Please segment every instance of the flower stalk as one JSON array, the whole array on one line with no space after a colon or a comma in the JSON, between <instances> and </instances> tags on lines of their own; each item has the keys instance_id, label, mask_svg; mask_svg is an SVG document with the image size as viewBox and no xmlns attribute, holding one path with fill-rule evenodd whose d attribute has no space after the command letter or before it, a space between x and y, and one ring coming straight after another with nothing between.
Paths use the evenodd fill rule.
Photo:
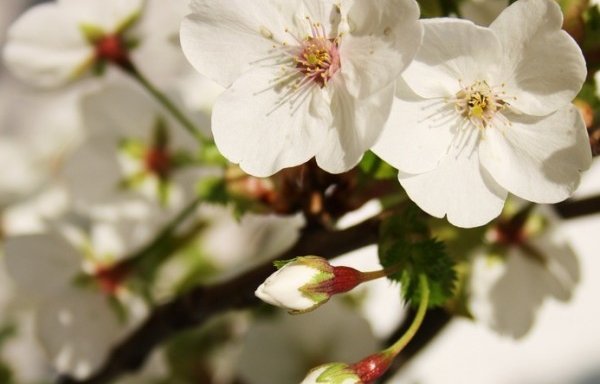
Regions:
<instances>
[{"instance_id":1,"label":"flower stalk","mask_svg":"<svg viewBox=\"0 0 600 384\"><path fill-rule=\"evenodd\" d=\"M429 305L430 293L428 278L423 274L419 275L420 300L418 309L416 315L407 331L392 345L386 349L375 354L369 356L354 364L349 365L342 363L331 363L319 366L310 371L302 384L314 384L318 383L327 384L367 384L372 383L383 375L389 368L396 357L406 346L413 338L421 326L425 317Z\"/></svg>"},{"instance_id":2,"label":"flower stalk","mask_svg":"<svg viewBox=\"0 0 600 384\"><path fill-rule=\"evenodd\" d=\"M197 140L200 144L205 145L211 143L211 142L189 118L168 97L148 80L131 62L129 65L121 66L119 67L134 79L145 89L178 121L185 130Z\"/></svg>"}]
</instances>

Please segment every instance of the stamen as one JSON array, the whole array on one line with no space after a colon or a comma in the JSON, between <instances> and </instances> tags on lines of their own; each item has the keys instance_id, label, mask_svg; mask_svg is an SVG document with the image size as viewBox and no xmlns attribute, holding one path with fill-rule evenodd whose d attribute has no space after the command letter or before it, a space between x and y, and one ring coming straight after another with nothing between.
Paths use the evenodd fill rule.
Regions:
<instances>
[{"instance_id":1,"label":"stamen","mask_svg":"<svg viewBox=\"0 0 600 384\"><path fill-rule=\"evenodd\" d=\"M506 101L507 97L505 91L503 91L504 85L490 87L486 81L478 81L467 87L463 86L462 81L458 80L461 89L451 101L455 104L456 111L478 129L483 130L494 121L502 122L505 126L508 121L500 112L511 105Z\"/></svg>"}]
</instances>

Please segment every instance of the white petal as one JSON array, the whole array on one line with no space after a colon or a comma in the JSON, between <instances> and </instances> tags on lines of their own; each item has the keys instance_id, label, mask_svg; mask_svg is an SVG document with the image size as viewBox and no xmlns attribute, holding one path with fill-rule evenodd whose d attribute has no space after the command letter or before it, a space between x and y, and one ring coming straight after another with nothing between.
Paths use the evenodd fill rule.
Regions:
<instances>
[{"instance_id":1,"label":"white petal","mask_svg":"<svg viewBox=\"0 0 600 384\"><path fill-rule=\"evenodd\" d=\"M422 21L425 29L423 43L414 60L404 72L403 77L410 87L418 94L423 97L443 97L454 96L464 86L468 86L477 81L487 81L491 86L495 84L498 71L498 63L501 56L501 46L495 35L490 29L477 26L467 20L447 19L432 19Z\"/></svg>"},{"instance_id":2,"label":"white petal","mask_svg":"<svg viewBox=\"0 0 600 384\"><path fill-rule=\"evenodd\" d=\"M339 173L347 171L355 166L360 160L366 150L373 146L377 139L389 114L393 99L394 83L379 92L365 98L358 100L351 96L344 87L336 87L331 103L331 109L333 116L333 126L328 129L326 137L319 151L316 155L316 160L319 167L331 173Z\"/></svg>"},{"instance_id":3,"label":"white petal","mask_svg":"<svg viewBox=\"0 0 600 384\"><path fill-rule=\"evenodd\" d=\"M90 140L81 145L68 159L64 164L61 173L72 196L74 205L84 207L90 204L104 203L114 198L118 194L124 192L118 187L123 177L117 158L116 147L116 142L112 145L100 142L94 142Z\"/></svg>"},{"instance_id":4,"label":"white petal","mask_svg":"<svg viewBox=\"0 0 600 384\"><path fill-rule=\"evenodd\" d=\"M364 97L379 91L395 81L400 74L412 60L420 45L423 34L423 28L419 20L419 9L417 3L412 0L372 0L370 1L355 1L348 13L349 34L342 35L340 48L341 62L341 72L345 79L350 93L356 97Z\"/></svg>"},{"instance_id":5,"label":"white petal","mask_svg":"<svg viewBox=\"0 0 600 384\"><path fill-rule=\"evenodd\" d=\"M8 272L20 289L37 298L53 294L69 284L79 271L82 258L72 246L61 236L57 234L36 234L10 237L5 241L4 249Z\"/></svg>"},{"instance_id":6,"label":"white petal","mask_svg":"<svg viewBox=\"0 0 600 384\"><path fill-rule=\"evenodd\" d=\"M224 270L233 269L237 267L247 267L251 263L268 260L281 253L293 245L298 238L300 229L304 226L304 219L300 216L259 215L247 212L241 219L234 218L231 209L211 207L209 213L219 213L214 217L202 217L212 223L204 232L202 238L202 249L213 264Z\"/></svg>"},{"instance_id":7,"label":"white petal","mask_svg":"<svg viewBox=\"0 0 600 384\"><path fill-rule=\"evenodd\" d=\"M69 287L44 302L38 309L37 316L37 331L40 340L60 372L69 373L78 378L83 378L88 376L100 366L109 352L121 335L124 328L120 325L117 315L110 306L105 296L83 289L75 287Z\"/></svg>"},{"instance_id":8,"label":"white petal","mask_svg":"<svg viewBox=\"0 0 600 384\"><path fill-rule=\"evenodd\" d=\"M152 134L151 130L161 115L160 111L156 103L145 94L136 88L122 85L108 85L100 88L85 95L81 101L84 119L83 123L90 133L93 140L98 141L116 146L122 138L150 138Z\"/></svg>"},{"instance_id":9,"label":"white petal","mask_svg":"<svg viewBox=\"0 0 600 384\"><path fill-rule=\"evenodd\" d=\"M320 272L318 270L304 265L289 265L282 268L267 278L264 283L259 286L255 293L260 299L273 305L292 310L303 311L314 307L317 303L303 294L299 289L305 285L311 283L312 279Z\"/></svg>"},{"instance_id":10,"label":"white petal","mask_svg":"<svg viewBox=\"0 0 600 384\"><path fill-rule=\"evenodd\" d=\"M212 128L216 144L221 153L232 162L238 163L245 172L257 176L269 176L283 168L301 164L309 160L319 148L329 123L315 114L311 107L311 98L323 91L316 86L311 90L294 92L291 98L286 96L288 87L273 87L274 83L280 74L277 67L255 69L241 76L215 103L212 116ZM296 100L293 106L290 99Z\"/></svg>"},{"instance_id":11,"label":"white petal","mask_svg":"<svg viewBox=\"0 0 600 384\"><path fill-rule=\"evenodd\" d=\"M477 138L477 132L473 130L471 136L467 138L468 145L453 145L449 154L443 159L435 170L417 175L399 173L399 180L409 196L422 209L433 216L441 218L446 215L450 223L460 227L473 227L483 225L499 215L503 207L507 192L502 188L480 167L479 158L475 145Z\"/></svg>"},{"instance_id":12,"label":"white petal","mask_svg":"<svg viewBox=\"0 0 600 384\"><path fill-rule=\"evenodd\" d=\"M565 31L561 30L563 18L559 5L553 0L521 0L506 9L490 26L500 40L504 49L503 60L504 80L508 95L517 98L510 103L525 113L536 115L546 115L568 104L578 93L586 77L587 72L584 58L578 45Z\"/></svg>"},{"instance_id":13,"label":"white petal","mask_svg":"<svg viewBox=\"0 0 600 384\"><path fill-rule=\"evenodd\" d=\"M531 241L528 245L536 248L546 259L545 265L525 253L522 249L512 248L508 253L506 261L499 260L491 261L483 255L477 257L474 262L471 286L472 293L470 307L477 319L486 323L492 328L500 333L517 338L524 336L533 326L536 313L546 298L551 297L561 300L568 300L579 279L579 264L576 256L564 243L559 245L554 238L555 230Z\"/></svg>"},{"instance_id":14,"label":"white petal","mask_svg":"<svg viewBox=\"0 0 600 384\"><path fill-rule=\"evenodd\" d=\"M63 85L83 71L92 62L94 53L92 47L87 44L73 19L54 3L36 5L23 14L11 27L8 32L7 41L3 54L6 65L15 75L24 80L38 86L51 87Z\"/></svg>"},{"instance_id":15,"label":"white petal","mask_svg":"<svg viewBox=\"0 0 600 384\"><path fill-rule=\"evenodd\" d=\"M507 115L511 121L511 126L501 126L487 129L480 145L480 155L482 164L496 181L510 192L522 198L539 203L554 203L566 199L578 186L581 172L591 166L591 152L588 138L582 118L575 107L569 106L547 117L541 118L526 116Z\"/></svg>"},{"instance_id":16,"label":"white petal","mask_svg":"<svg viewBox=\"0 0 600 384\"><path fill-rule=\"evenodd\" d=\"M392 106L390 116L379 139L372 149L376 154L391 165L405 173L416 174L429 171L437 167L441 159L447 154L453 138L457 131L459 117L453 106L440 99L423 99L410 90L402 79L397 82L396 97Z\"/></svg>"},{"instance_id":17,"label":"white petal","mask_svg":"<svg viewBox=\"0 0 600 384\"><path fill-rule=\"evenodd\" d=\"M80 24L88 24L102 28L106 33L116 32L124 26L122 25L141 12L144 5L145 0L58 0L59 5L65 12L69 12L72 18L77 20Z\"/></svg>"},{"instance_id":18,"label":"white petal","mask_svg":"<svg viewBox=\"0 0 600 384\"><path fill-rule=\"evenodd\" d=\"M252 63L259 63L272 54L273 45L283 41L293 41L292 37L286 33L286 28L293 28L292 19L300 4L299 0L276 1L272 0L263 1L229 0L192 0L191 7L193 12L184 19L181 25L180 35L183 52L194 68L226 88L238 77L249 69Z\"/></svg>"},{"instance_id":19,"label":"white petal","mask_svg":"<svg viewBox=\"0 0 600 384\"><path fill-rule=\"evenodd\" d=\"M508 5L508 0L468 0L466 1L462 1L458 4L461 17L470 20L479 25L484 26L489 26L496 18Z\"/></svg>"}]
</instances>

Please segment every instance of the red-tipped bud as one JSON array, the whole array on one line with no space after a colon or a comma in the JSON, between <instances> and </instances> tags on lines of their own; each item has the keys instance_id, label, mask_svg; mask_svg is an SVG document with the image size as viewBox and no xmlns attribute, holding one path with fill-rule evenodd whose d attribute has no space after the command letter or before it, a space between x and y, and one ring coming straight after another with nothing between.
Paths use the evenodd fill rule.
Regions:
<instances>
[{"instance_id":1,"label":"red-tipped bud","mask_svg":"<svg viewBox=\"0 0 600 384\"><path fill-rule=\"evenodd\" d=\"M96 54L97 59L107 61L120 66L126 66L130 64L128 50L121 36L117 35L106 35L98 40L95 44Z\"/></svg>"},{"instance_id":2,"label":"red-tipped bud","mask_svg":"<svg viewBox=\"0 0 600 384\"><path fill-rule=\"evenodd\" d=\"M274 273L256 290L255 294L264 301L289 310L293 313L301 313L310 311L327 302L332 295L349 291L362 282L362 273L352 268L346 267L334 267L324 258L313 256L306 256L297 258L283 265L279 270Z\"/></svg>"},{"instance_id":3,"label":"red-tipped bud","mask_svg":"<svg viewBox=\"0 0 600 384\"><path fill-rule=\"evenodd\" d=\"M114 295L121 286L129 274L131 270L130 266L126 264L120 263L112 266L106 267L99 267L95 272L94 276L100 287L103 292L109 295Z\"/></svg>"},{"instance_id":4,"label":"red-tipped bud","mask_svg":"<svg viewBox=\"0 0 600 384\"><path fill-rule=\"evenodd\" d=\"M371 383L383 375L389 368L394 358L393 354L381 352L367 357L364 359L350 366L350 367L361 380L362 383Z\"/></svg>"}]
</instances>

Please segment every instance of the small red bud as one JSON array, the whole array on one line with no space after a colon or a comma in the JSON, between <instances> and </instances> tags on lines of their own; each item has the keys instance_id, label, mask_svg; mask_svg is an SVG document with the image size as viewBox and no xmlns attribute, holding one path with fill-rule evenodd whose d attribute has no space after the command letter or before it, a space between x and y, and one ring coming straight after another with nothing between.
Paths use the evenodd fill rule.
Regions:
<instances>
[{"instance_id":1,"label":"small red bud","mask_svg":"<svg viewBox=\"0 0 600 384\"><path fill-rule=\"evenodd\" d=\"M368 384L374 381L383 375L389 368L393 360L393 355L384 352L371 355L360 361L354 364L350 367L356 374L360 378L362 383Z\"/></svg>"},{"instance_id":2,"label":"small red bud","mask_svg":"<svg viewBox=\"0 0 600 384\"><path fill-rule=\"evenodd\" d=\"M122 39L119 35L107 35L96 42L96 57L101 60L105 60L120 66L126 66L130 63L129 59L128 50Z\"/></svg>"},{"instance_id":3,"label":"small red bud","mask_svg":"<svg viewBox=\"0 0 600 384\"><path fill-rule=\"evenodd\" d=\"M156 175L161 179L166 179L170 171L171 164L171 160L169 152L164 148L157 147L149 149L145 154L144 163L146 170Z\"/></svg>"},{"instance_id":4,"label":"small red bud","mask_svg":"<svg viewBox=\"0 0 600 384\"><path fill-rule=\"evenodd\" d=\"M330 281L332 281L334 290L333 294L346 292L351 290L362 282L361 278L362 274L361 272L355 269L349 267L341 266L338 267L333 267L334 279Z\"/></svg>"},{"instance_id":5,"label":"small red bud","mask_svg":"<svg viewBox=\"0 0 600 384\"><path fill-rule=\"evenodd\" d=\"M114 295L121 286L123 282L127 277L131 269L127 264L120 263L112 266L104 267L99 267L95 273L94 276L100 287L103 292L109 295Z\"/></svg>"}]
</instances>

